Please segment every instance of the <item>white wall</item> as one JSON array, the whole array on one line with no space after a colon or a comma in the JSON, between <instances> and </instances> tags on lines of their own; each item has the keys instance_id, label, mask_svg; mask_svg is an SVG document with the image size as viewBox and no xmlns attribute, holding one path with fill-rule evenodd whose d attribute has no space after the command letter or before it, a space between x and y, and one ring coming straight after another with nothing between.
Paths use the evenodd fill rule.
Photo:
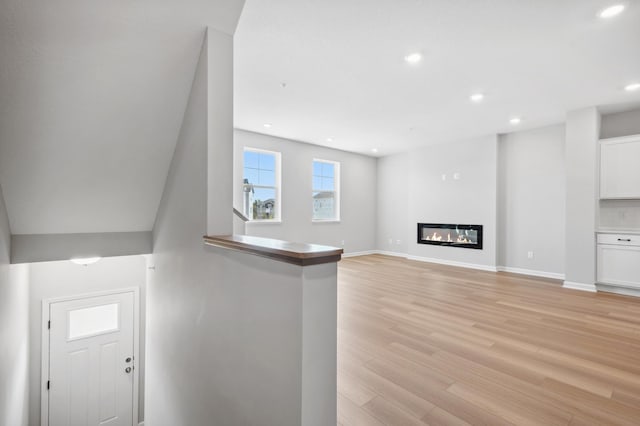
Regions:
<instances>
[{"instance_id":1,"label":"white wall","mask_svg":"<svg viewBox=\"0 0 640 426\"><path fill-rule=\"evenodd\" d=\"M601 121L600 138L608 138L626 136L640 134L640 109L635 109L633 110L603 115Z\"/></svg>"},{"instance_id":2,"label":"white wall","mask_svg":"<svg viewBox=\"0 0 640 426\"><path fill-rule=\"evenodd\" d=\"M565 236L566 240L565 251L565 286L595 290L595 239L598 177L597 179L598 143L600 131L600 116L596 108L587 108L579 110L572 111L567 114L565 147L566 169L566 197Z\"/></svg>"},{"instance_id":3,"label":"white wall","mask_svg":"<svg viewBox=\"0 0 640 426\"><path fill-rule=\"evenodd\" d=\"M29 348L28 333L29 321L28 298L28 271L24 265L10 266L10 229L1 188L0 191L0 425L25 426L29 423L28 412L28 366Z\"/></svg>"},{"instance_id":4,"label":"white wall","mask_svg":"<svg viewBox=\"0 0 640 426\"><path fill-rule=\"evenodd\" d=\"M491 270L496 268L497 153L497 135L467 141L429 146L379 160L378 173L379 189L379 214L377 244L378 250L404 253L410 258L471 266ZM428 223L476 224L483 225L483 250L417 244L417 226L419 222ZM453 179L456 172L460 179Z\"/></svg>"},{"instance_id":5,"label":"white wall","mask_svg":"<svg viewBox=\"0 0 640 426\"><path fill-rule=\"evenodd\" d=\"M247 223L246 230L248 235L273 238L291 241L322 244L344 248L346 253L373 250L376 245L376 206L377 192L376 159L371 157L294 141L236 129L234 133L234 206L242 212L243 148L249 147L281 152L282 176L282 223ZM312 159L322 159L340 162L341 219L339 223L326 223L312 222Z\"/></svg>"},{"instance_id":6,"label":"white wall","mask_svg":"<svg viewBox=\"0 0 640 426\"><path fill-rule=\"evenodd\" d=\"M565 125L557 125L532 130L509 133L500 137L498 154L499 160L498 185L499 189L498 230L498 266L542 273L564 274L565 237ZM533 251L533 259L528 258L528 251Z\"/></svg>"},{"instance_id":7,"label":"white wall","mask_svg":"<svg viewBox=\"0 0 640 426\"><path fill-rule=\"evenodd\" d=\"M408 245L411 238L407 236L409 182L408 184L408 171L409 153L403 153L378 159L378 170L377 181L378 185L377 204L378 219L377 224L377 249L388 252L402 253L407 254Z\"/></svg>"},{"instance_id":8,"label":"white wall","mask_svg":"<svg viewBox=\"0 0 640 426\"><path fill-rule=\"evenodd\" d=\"M233 124L227 116L207 115L207 79L218 63L224 67L231 63L232 57L205 44L196 73L154 230L154 271L150 272L148 298L146 423L152 426L175 425L300 425L302 417L303 373L302 354L305 349L303 342L302 280L303 268L250 255L204 246L202 238L208 227L207 202L208 167L215 167L215 162L233 160L225 157L210 158L207 154L207 143L233 144L232 139L209 141L207 127L210 120L220 120L231 129ZM208 37L217 37L217 43L232 43L232 37L209 30ZM216 207L231 214L231 203L223 200ZM222 107L232 108L224 96L219 98ZM215 182L215 185L230 185L230 182Z\"/></svg>"},{"instance_id":9,"label":"white wall","mask_svg":"<svg viewBox=\"0 0 640 426\"><path fill-rule=\"evenodd\" d=\"M140 352L141 358L136 365L139 370L140 378L139 411L140 420L144 419L144 384L145 368L144 361L145 339L145 315L146 259L142 256L107 257L94 264L84 266L65 261L33 263L29 265L29 308L30 322L29 329L30 351L30 424L40 424L41 392L40 394L41 376L42 303L44 299L78 295L101 291L112 290L134 287L140 288L141 319L140 326Z\"/></svg>"},{"instance_id":10,"label":"white wall","mask_svg":"<svg viewBox=\"0 0 640 426\"><path fill-rule=\"evenodd\" d=\"M409 214L407 238L409 237L408 254L414 256L495 268L496 264L497 154L497 136L489 136L464 142L430 146L410 153L409 164ZM483 225L483 250L417 244L416 225L420 222ZM460 177L457 181L453 177L454 173L459 173ZM446 175L446 180L442 180L442 174Z\"/></svg>"}]
</instances>

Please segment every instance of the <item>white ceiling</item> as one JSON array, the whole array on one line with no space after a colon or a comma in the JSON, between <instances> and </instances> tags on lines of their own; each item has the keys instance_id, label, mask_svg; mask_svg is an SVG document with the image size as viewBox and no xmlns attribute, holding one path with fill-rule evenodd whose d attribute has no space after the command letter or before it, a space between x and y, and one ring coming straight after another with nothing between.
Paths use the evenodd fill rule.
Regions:
<instances>
[{"instance_id":1,"label":"white ceiling","mask_svg":"<svg viewBox=\"0 0 640 426\"><path fill-rule=\"evenodd\" d=\"M236 127L369 154L374 146L383 155L417 146L512 130L507 121L513 115L524 116L523 129L562 121L567 110L586 106L640 101L640 93L625 93L621 87L640 78L640 1L629 1L626 13L605 23L594 16L607 2L599 0L476 1L472 0L248 0L236 36ZM84 0L0 0L0 178L13 234L145 231L153 225L190 87L205 25L232 34L243 5L243 0L152 0L91 2ZM415 50L425 55L419 66L408 66L402 58ZM488 97L480 106L469 103L468 96L479 89Z\"/></svg>"},{"instance_id":2,"label":"white ceiling","mask_svg":"<svg viewBox=\"0 0 640 426\"><path fill-rule=\"evenodd\" d=\"M566 111L588 106L640 101L640 92L628 93L623 90L624 85L640 79L640 1L626 1L627 9L622 15L607 21L596 18L597 11L619 0L484 0L247 0L235 37L235 123L238 128L369 154L374 147L383 155L422 145L447 142L488 134L514 131L508 120L515 115L524 117L519 130L563 121ZM405 63L402 58L415 50L425 57L416 67ZM469 96L476 91L484 91L487 100L477 105L469 102ZM271 129L264 129L263 123L272 123Z\"/></svg>"},{"instance_id":3,"label":"white ceiling","mask_svg":"<svg viewBox=\"0 0 640 426\"><path fill-rule=\"evenodd\" d=\"M243 0L111 0L98 2L82 0L0 0L0 178L13 234L145 231L152 228L184 111L204 31L207 25L232 35L243 5Z\"/></svg>"}]
</instances>

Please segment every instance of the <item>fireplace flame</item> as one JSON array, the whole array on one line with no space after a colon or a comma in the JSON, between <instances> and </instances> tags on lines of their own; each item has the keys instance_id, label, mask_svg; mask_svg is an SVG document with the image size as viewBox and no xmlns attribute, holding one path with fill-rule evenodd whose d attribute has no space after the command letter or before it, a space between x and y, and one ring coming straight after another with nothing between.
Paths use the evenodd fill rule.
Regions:
<instances>
[{"instance_id":1,"label":"fireplace flame","mask_svg":"<svg viewBox=\"0 0 640 426\"><path fill-rule=\"evenodd\" d=\"M424 238L428 241L445 241L449 243L473 244L475 244L469 237L463 234L454 235L455 241L452 237L450 232L447 233L446 239L440 234L435 230L431 235L428 235Z\"/></svg>"},{"instance_id":2,"label":"fireplace flame","mask_svg":"<svg viewBox=\"0 0 640 426\"><path fill-rule=\"evenodd\" d=\"M435 241L442 241L442 236L438 234L438 233L434 231L432 235L426 237L426 240Z\"/></svg>"}]
</instances>

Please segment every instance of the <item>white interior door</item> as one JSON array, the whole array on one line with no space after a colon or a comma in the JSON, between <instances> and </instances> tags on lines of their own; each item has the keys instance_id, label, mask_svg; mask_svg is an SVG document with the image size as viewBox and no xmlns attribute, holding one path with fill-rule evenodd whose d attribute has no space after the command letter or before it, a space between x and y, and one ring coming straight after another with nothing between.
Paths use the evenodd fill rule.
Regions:
<instances>
[{"instance_id":1,"label":"white interior door","mask_svg":"<svg viewBox=\"0 0 640 426\"><path fill-rule=\"evenodd\" d=\"M134 396L134 378L136 373L134 369L134 291L108 295L50 303L49 356L49 426L92 426L96 425L129 426L134 424L133 402Z\"/></svg>"}]
</instances>

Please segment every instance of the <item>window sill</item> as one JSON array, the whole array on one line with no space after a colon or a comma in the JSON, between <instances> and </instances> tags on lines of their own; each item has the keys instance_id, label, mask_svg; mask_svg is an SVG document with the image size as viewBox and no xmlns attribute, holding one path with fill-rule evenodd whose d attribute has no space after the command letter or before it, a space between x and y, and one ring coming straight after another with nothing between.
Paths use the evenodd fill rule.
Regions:
<instances>
[{"instance_id":1,"label":"window sill","mask_svg":"<svg viewBox=\"0 0 640 426\"><path fill-rule=\"evenodd\" d=\"M278 219L279 220L274 220L276 219L272 220L250 220L245 223L248 224L282 224L282 221Z\"/></svg>"},{"instance_id":2,"label":"window sill","mask_svg":"<svg viewBox=\"0 0 640 426\"><path fill-rule=\"evenodd\" d=\"M339 219L314 219L313 218L312 223L339 223L342 221Z\"/></svg>"}]
</instances>

